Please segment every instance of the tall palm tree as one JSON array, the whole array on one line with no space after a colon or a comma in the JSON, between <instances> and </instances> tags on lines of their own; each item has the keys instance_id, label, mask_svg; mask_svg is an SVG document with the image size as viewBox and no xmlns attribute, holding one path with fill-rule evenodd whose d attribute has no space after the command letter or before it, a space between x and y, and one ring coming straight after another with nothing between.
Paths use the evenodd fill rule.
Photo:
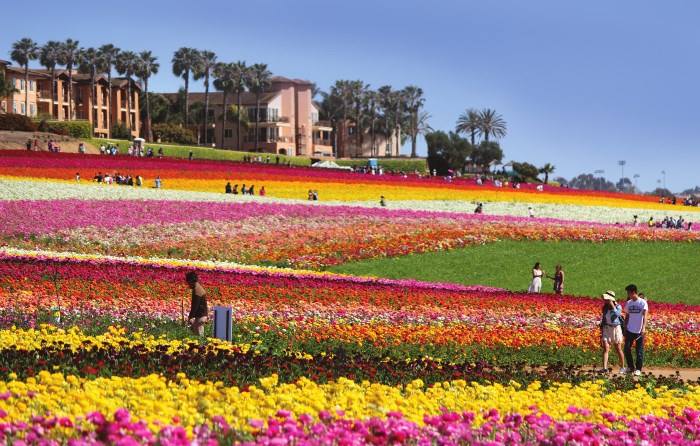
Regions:
<instances>
[{"instance_id":1,"label":"tall palm tree","mask_svg":"<svg viewBox=\"0 0 700 446\"><path fill-rule=\"evenodd\" d=\"M405 102L407 112L409 113L410 121L408 132L411 138L411 158L415 158L417 155L417 139L420 132L418 126L419 122L419 113L424 104L425 100L423 97L423 90L419 87L413 85L409 85L403 89L403 95Z\"/></svg>"},{"instance_id":2,"label":"tall palm tree","mask_svg":"<svg viewBox=\"0 0 700 446\"><path fill-rule=\"evenodd\" d=\"M367 96L369 85L360 80L350 82L350 95L354 110L355 131L355 155L361 154L362 150L364 135L364 113L366 108Z\"/></svg>"},{"instance_id":3,"label":"tall palm tree","mask_svg":"<svg viewBox=\"0 0 700 446\"><path fill-rule=\"evenodd\" d=\"M387 142L391 142L391 139L394 132L394 115L395 111L394 100L395 93L391 86L386 85L380 87L377 91L378 99L378 103L380 111L379 122L380 131L385 137Z\"/></svg>"},{"instance_id":4,"label":"tall palm tree","mask_svg":"<svg viewBox=\"0 0 700 446\"><path fill-rule=\"evenodd\" d=\"M97 49L91 47L86 49L81 49L78 59L78 71L84 74L90 75L91 91L91 105L88 111L88 119L93 115L93 111L96 104L96 78L102 67L102 59Z\"/></svg>"},{"instance_id":5,"label":"tall palm tree","mask_svg":"<svg viewBox=\"0 0 700 446\"><path fill-rule=\"evenodd\" d=\"M117 57L120 52L120 49L111 44L104 44L99 49L102 65L100 71L107 74L108 87L107 102L108 109L106 126L108 131L108 137L111 137L111 128L113 120L112 112L112 71L116 64Z\"/></svg>"},{"instance_id":6,"label":"tall palm tree","mask_svg":"<svg viewBox=\"0 0 700 446\"><path fill-rule=\"evenodd\" d=\"M209 110L209 96L210 78L217 63L217 57L215 53L211 51L204 50L199 52L199 57L193 71L193 76L194 80L204 79L205 92L204 115L204 125L203 138L205 143L207 142Z\"/></svg>"},{"instance_id":7,"label":"tall palm tree","mask_svg":"<svg viewBox=\"0 0 700 446\"><path fill-rule=\"evenodd\" d=\"M221 148L224 148L225 128L227 120L228 102L228 94L234 92L233 63L217 63L217 64L213 72L215 79L213 83L215 89L223 93L223 111L221 121Z\"/></svg>"},{"instance_id":8,"label":"tall palm tree","mask_svg":"<svg viewBox=\"0 0 700 446\"><path fill-rule=\"evenodd\" d=\"M476 137L481 133L481 127L480 114L476 109L470 108L460 115L457 121L456 128L457 133L469 134L472 146L476 148Z\"/></svg>"},{"instance_id":9,"label":"tall palm tree","mask_svg":"<svg viewBox=\"0 0 700 446\"><path fill-rule=\"evenodd\" d=\"M339 127L342 131L339 147L336 148L337 156L348 156L346 144L348 138L349 120L353 107L354 100L353 95L353 85L352 81L346 80L337 80L331 88L328 96L335 99L332 100L337 104L339 113L341 120L341 124Z\"/></svg>"},{"instance_id":10,"label":"tall palm tree","mask_svg":"<svg viewBox=\"0 0 700 446\"><path fill-rule=\"evenodd\" d=\"M333 90L330 92L321 92L322 100L320 106L319 115L320 119L326 120L330 121L332 129L332 137L333 157L339 157L338 144L338 132L339 128L338 121L343 112L343 105L339 95L333 94Z\"/></svg>"},{"instance_id":11,"label":"tall palm tree","mask_svg":"<svg viewBox=\"0 0 700 446\"><path fill-rule=\"evenodd\" d=\"M544 184L548 184L549 175L553 173L555 170L555 166L550 163L547 163L539 169L539 173L543 174L545 175Z\"/></svg>"},{"instance_id":12,"label":"tall palm tree","mask_svg":"<svg viewBox=\"0 0 700 446\"><path fill-rule=\"evenodd\" d=\"M401 138L402 125L405 121L406 99L404 91L401 90L393 92L392 96L392 100L394 107L394 124L396 143L396 157L400 154L401 143L402 137Z\"/></svg>"},{"instance_id":13,"label":"tall palm tree","mask_svg":"<svg viewBox=\"0 0 700 446\"><path fill-rule=\"evenodd\" d=\"M68 39L62 43L61 55L61 59L60 63L65 66L68 73L68 120L73 120L73 69L79 60L79 51L80 53L79 41L71 39Z\"/></svg>"},{"instance_id":14,"label":"tall palm tree","mask_svg":"<svg viewBox=\"0 0 700 446\"><path fill-rule=\"evenodd\" d=\"M159 64L157 61L157 57L153 55L151 51L143 51L137 56L139 57L136 75L143 81L146 111L145 132L146 139L149 141L153 140L149 91L148 86L150 77L158 73L159 68Z\"/></svg>"},{"instance_id":15,"label":"tall palm tree","mask_svg":"<svg viewBox=\"0 0 700 446\"><path fill-rule=\"evenodd\" d=\"M119 74L125 76L127 81L127 125L130 139L132 138L133 124L131 117L132 101L132 78L137 72L139 68L140 60L138 55L131 51L123 51L117 56L116 65L116 69Z\"/></svg>"},{"instance_id":16,"label":"tall palm tree","mask_svg":"<svg viewBox=\"0 0 700 446\"><path fill-rule=\"evenodd\" d=\"M379 97L378 91L368 90L366 98L366 113L368 117L370 129L370 142L371 146L370 151L370 155L374 157L378 155L376 145L376 127L378 115Z\"/></svg>"},{"instance_id":17,"label":"tall palm tree","mask_svg":"<svg viewBox=\"0 0 700 446\"><path fill-rule=\"evenodd\" d=\"M484 109L479 112L480 132L484 137L485 142L489 142L490 135L497 139L503 138L507 132L507 126L505 121L502 116L492 109Z\"/></svg>"},{"instance_id":18,"label":"tall palm tree","mask_svg":"<svg viewBox=\"0 0 700 446\"><path fill-rule=\"evenodd\" d=\"M199 53L195 48L181 47L174 54L172 60L172 71L175 76L182 77L185 82L185 126L189 125L189 84L190 76L199 59Z\"/></svg>"},{"instance_id":19,"label":"tall palm tree","mask_svg":"<svg viewBox=\"0 0 700 446\"><path fill-rule=\"evenodd\" d=\"M29 68L28 66L30 61L37 59L38 55L38 45L30 38L23 38L13 43L12 47L11 56L12 60L16 62L25 69L25 115L30 116L29 107L29 102L28 98L29 90Z\"/></svg>"},{"instance_id":20,"label":"tall palm tree","mask_svg":"<svg viewBox=\"0 0 700 446\"><path fill-rule=\"evenodd\" d=\"M49 71L51 78L51 99L50 114L56 119L59 116L54 116L54 103L56 100L56 67L59 63L61 59L61 42L55 41L49 41L41 47L39 58L41 64Z\"/></svg>"},{"instance_id":21,"label":"tall palm tree","mask_svg":"<svg viewBox=\"0 0 700 446\"><path fill-rule=\"evenodd\" d=\"M236 141L239 151L241 146L241 115L242 111L241 98L242 93L245 91L248 81L250 70L243 61L238 61L230 65L231 70L232 88L236 95L237 112L236 115L237 128L236 133Z\"/></svg>"},{"instance_id":22,"label":"tall palm tree","mask_svg":"<svg viewBox=\"0 0 700 446\"><path fill-rule=\"evenodd\" d=\"M410 137L412 141L412 151L415 146L417 140L420 135L425 135L432 132L433 130L428 121L429 121L432 116L426 111L421 111L423 112L419 112L417 116L411 118L411 122L408 128L407 132Z\"/></svg>"},{"instance_id":23,"label":"tall palm tree","mask_svg":"<svg viewBox=\"0 0 700 446\"><path fill-rule=\"evenodd\" d=\"M259 151L259 132L260 110L260 98L262 94L271 84L272 73L268 69L266 64L257 63L251 66L250 69L248 79L248 86L250 91L255 94L256 102L255 127L255 152Z\"/></svg>"}]
</instances>

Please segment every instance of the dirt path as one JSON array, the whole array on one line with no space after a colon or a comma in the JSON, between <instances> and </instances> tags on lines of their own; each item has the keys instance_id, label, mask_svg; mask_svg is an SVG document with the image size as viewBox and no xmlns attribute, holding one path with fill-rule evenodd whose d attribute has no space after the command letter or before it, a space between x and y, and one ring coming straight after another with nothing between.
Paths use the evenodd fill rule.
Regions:
<instances>
[{"instance_id":1,"label":"dirt path","mask_svg":"<svg viewBox=\"0 0 700 446\"><path fill-rule=\"evenodd\" d=\"M62 152L73 153L78 153L78 148L81 140L65 136L42 132L28 132L0 131L0 150L26 150L26 146L27 140L38 140L38 146L40 151L48 151L47 146L49 139L57 142ZM86 153L93 154L99 154L99 149L85 141Z\"/></svg>"}]
</instances>

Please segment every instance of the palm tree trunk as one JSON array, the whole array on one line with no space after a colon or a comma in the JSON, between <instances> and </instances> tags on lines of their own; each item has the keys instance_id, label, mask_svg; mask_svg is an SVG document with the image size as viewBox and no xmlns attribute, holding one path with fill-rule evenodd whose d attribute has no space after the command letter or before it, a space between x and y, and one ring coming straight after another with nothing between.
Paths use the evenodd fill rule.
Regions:
<instances>
[{"instance_id":1,"label":"palm tree trunk","mask_svg":"<svg viewBox=\"0 0 700 446\"><path fill-rule=\"evenodd\" d=\"M255 151L258 152L259 132L259 108L260 104L259 99L259 94L256 93L256 112L255 133L255 138L254 136L255 144Z\"/></svg>"},{"instance_id":2,"label":"palm tree trunk","mask_svg":"<svg viewBox=\"0 0 700 446\"><path fill-rule=\"evenodd\" d=\"M227 97L228 99L227 91L228 90L224 89L223 94L223 112L222 116L221 135L221 146L222 150L225 146L224 144L225 132L225 127L227 115Z\"/></svg>"},{"instance_id":3,"label":"palm tree trunk","mask_svg":"<svg viewBox=\"0 0 700 446\"><path fill-rule=\"evenodd\" d=\"M94 137L94 132L96 118L95 113L93 113L96 103L96 99L95 78L96 74L94 68L91 71L91 103L88 112L89 113L88 117L88 121L92 123L91 129L91 133ZM93 122L93 116L95 119Z\"/></svg>"},{"instance_id":4,"label":"palm tree trunk","mask_svg":"<svg viewBox=\"0 0 700 446\"><path fill-rule=\"evenodd\" d=\"M241 147L241 136L240 132L241 128L241 92L239 89L237 92L237 124L236 141L237 147L240 151Z\"/></svg>"},{"instance_id":5,"label":"palm tree trunk","mask_svg":"<svg viewBox=\"0 0 700 446\"><path fill-rule=\"evenodd\" d=\"M111 65L108 69L108 87L107 100L108 108L107 119L107 123L108 137L111 138L111 134L112 130L111 128L112 122L112 105L111 101L112 93L112 86L111 69Z\"/></svg>"},{"instance_id":6,"label":"palm tree trunk","mask_svg":"<svg viewBox=\"0 0 700 446\"><path fill-rule=\"evenodd\" d=\"M414 111L412 115L412 121L411 148L411 158L417 158L417 135L418 137L417 111Z\"/></svg>"},{"instance_id":7,"label":"palm tree trunk","mask_svg":"<svg viewBox=\"0 0 700 446\"><path fill-rule=\"evenodd\" d=\"M50 114L54 119L58 119L58 117L54 115L55 90L56 89L55 74L55 68L51 68L51 97Z\"/></svg>"},{"instance_id":8,"label":"palm tree trunk","mask_svg":"<svg viewBox=\"0 0 700 446\"><path fill-rule=\"evenodd\" d=\"M375 129L375 119L373 116L372 120L371 129L371 150L370 152L372 156L376 156L375 151L376 136Z\"/></svg>"},{"instance_id":9,"label":"palm tree trunk","mask_svg":"<svg viewBox=\"0 0 700 446\"><path fill-rule=\"evenodd\" d=\"M475 145L475 137L476 131L472 129L471 132L471 143L474 148Z\"/></svg>"},{"instance_id":10,"label":"palm tree trunk","mask_svg":"<svg viewBox=\"0 0 700 446\"><path fill-rule=\"evenodd\" d=\"M150 103L148 89L148 76L144 80L144 89L146 105L146 121L145 125L146 129L146 137L150 143L153 139L152 132L151 118L150 107Z\"/></svg>"},{"instance_id":11,"label":"palm tree trunk","mask_svg":"<svg viewBox=\"0 0 700 446\"><path fill-rule=\"evenodd\" d=\"M25 116L29 116L29 103L28 99L29 85L29 81L28 62L25 66Z\"/></svg>"},{"instance_id":12,"label":"palm tree trunk","mask_svg":"<svg viewBox=\"0 0 700 446\"><path fill-rule=\"evenodd\" d=\"M188 70L186 71L185 72L185 126L186 128L189 124L189 70Z\"/></svg>"},{"instance_id":13,"label":"palm tree trunk","mask_svg":"<svg viewBox=\"0 0 700 446\"><path fill-rule=\"evenodd\" d=\"M73 93L72 70L72 66L66 68L68 68L69 79L68 82L68 110L69 114L68 119L69 121L73 119Z\"/></svg>"},{"instance_id":14,"label":"palm tree trunk","mask_svg":"<svg viewBox=\"0 0 700 446\"><path fill-rule=\"evenodd\" d=\"M205 105L204 128L204 143L207 144L208 136L208 121L209 113L208 115L209 107L209 76L207 72L205 79Z\"/></svg>"},{"instance_id":15,"label":"palm tree trunk","mask_svg":"<svg viewBox=\"0 0 700 446\"><path fill-rule=\"evenodd\" d=\"M130 76L127 76L127 123L128 127L129 135L128 139L130 140L134 137L132 135L133 129L132 130L131 112L131 80Z\"/></svg>"}]
</instances>

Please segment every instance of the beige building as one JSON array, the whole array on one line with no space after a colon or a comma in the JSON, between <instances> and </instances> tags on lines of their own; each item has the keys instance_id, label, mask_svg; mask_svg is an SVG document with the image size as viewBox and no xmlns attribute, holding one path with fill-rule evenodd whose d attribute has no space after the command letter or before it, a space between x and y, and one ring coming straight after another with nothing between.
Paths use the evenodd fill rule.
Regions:
<instances>
[{"instance_id":1,"label":"beige building","mask_svg":"<svg viewBox=\"0 0 700 446\"><path fill-rule=\"evenodd\" d=\"M126 78L112 78L111 104L112 114L108 114L109 108L107 75L101 74L95 78L95 104L92 103L90 76L73 72L72 120L88 120L92 125L94 136L107 137L114 122L127 126L128 113L131 114L133 136L138 137L141 124L139 113L139 101L140 85L132 80L132 102L130 110L127 105L128 87ZM56 78L54 83L48 70L39 69L29 69L29 82L26 82L24 68L12 66L7 61L0 61L0 69L5 73L5 79L12 83L18 91L6 98L0 98L0 113L16 113L31 117L61 120L69 120L69 97L68 92L69 78L67 70L56 70ZM28 108L25 103L25 95L28 91Z\"/></svg>"},{"instance_id":2,"label":"beige building","mask_svg":"<svg viewBox=\"0 0 700 446\"><path fill-rule=\"evenodd\" d=\"M387 144L386 138L376 133L375 138L375 150L372 150L370 130L366 128L361 148L353 125L345 126L338 122L338 135L334 135L332 122L319 120L319 106L313 101L312 94L313 84L309 81L275 76L272 80L271 87L261 95L258 131L258 148L261 152L314 157L351 157L392 156L391 144ZM254 93L246 92L241 95L241 105L249 126L242 126L240 144L237 137L237 123L230 112L222 130L223 92L209 92L210 111L208 121L210 127L205 138L203 128L193 127L200 143L206 145L213 145L218 148L251 151L256 149L255 137L256 99ZM195 103L204 103L204 93L189 93L190 106ZM236 105L237 98L234 94L228 94L226 107ZM162 95L174 103L178 98L178 93L166 93ZM334 153L334 142L337 146L337 153Z\"/></svg>"}]
</instances>

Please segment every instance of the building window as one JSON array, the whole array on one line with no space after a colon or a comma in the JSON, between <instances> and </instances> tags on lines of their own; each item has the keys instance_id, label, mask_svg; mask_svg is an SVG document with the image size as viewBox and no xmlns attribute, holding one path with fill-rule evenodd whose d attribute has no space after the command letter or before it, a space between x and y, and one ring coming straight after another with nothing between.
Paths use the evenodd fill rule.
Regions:
<instances>
[{"instance_id":1,"label":"building window","mask_svg":"<svg viewBox=\"0 0 700 446\"><path fill-rule=\"evenodd\" d=\"M36 116L36 104L32 103L30 105L30 116Z\"/></svg>"},{"instance_id":2,"label":"building window","mask_svg":"<svg viewBox=\"0 0 700 446\"><path fill-rule=\"evenodd\" d=\"M227 138L232 138L233 136L233 129L225 129L224 132L224 137Z\"/></svg>"},{"instance_id":3,"label":"building window","mask_svg":"<svg viewBox=\"0 0 700 446\"><path fill-rule=\"evenodd\" d=\"M8 111L6 109L6 103L7 102L4 101L0 102L0 111L4 112Z\"/></svg>"},{"instance_id":4,"label":"building window","mask_svg":"<svg viewBox=\"0 0 700 446\"><path fill-rule=\"evenodd\" d=\"M13 113L16 114L18 113L18 106L17 102L13 102Z\"/></svg>"},{"instance_id":5,"label":"building window","mask_svg":"<svg viewBox=\"0 0 700 446\"><path fill-rule=\"evenodd\" d=\"M19 82L19 89L20 91L24 91L25 89L25 81L20 79Z\"/></svg>"},{"instance_id":6,"label":"building window","mask_svg":"<svg viewBox=\"0 0 700 446\"><path fill-rule=\"evenodd\" d=\"M29 83L29 90L33 92L34 91L36 91L36 82L34 80L30 80Z\"/></svg>"},{"instance_id":7,"label":"building window","mask_svg":"<svg viewBox=\"0 0 700 446\"><path fill-rule=\"evenodd\" d=\"M23 102L21 102L20 105L21 114L24 115L26 115L26 104Z\"/></svg>"}]
</instances>

